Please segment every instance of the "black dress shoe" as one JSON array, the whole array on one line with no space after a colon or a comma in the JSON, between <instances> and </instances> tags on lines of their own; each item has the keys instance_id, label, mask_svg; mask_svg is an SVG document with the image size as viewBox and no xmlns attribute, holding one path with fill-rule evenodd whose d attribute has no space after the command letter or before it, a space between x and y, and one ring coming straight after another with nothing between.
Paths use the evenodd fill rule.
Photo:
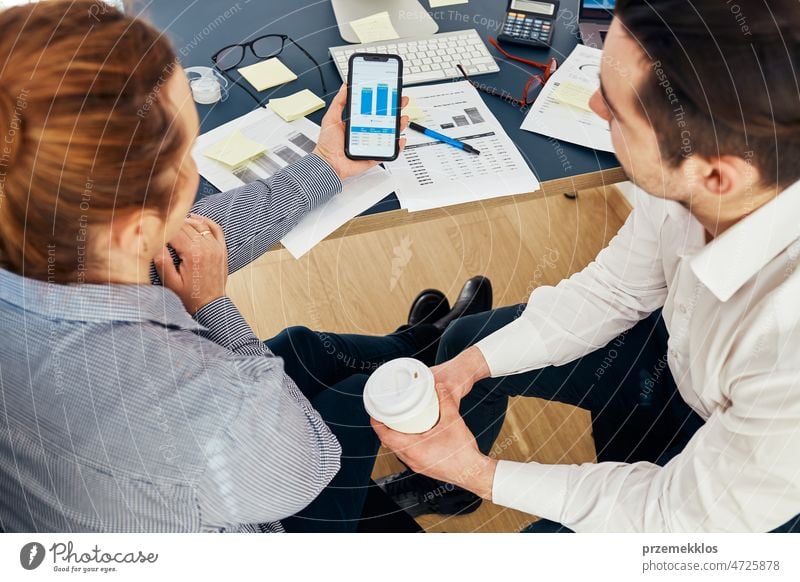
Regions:
<instances>
[{"instance_id":1,"label":"black dress shoe","mask_svg":"<svg viewBox=\"0 0 800 582\"><path fill-rule=\"evenodd\" d=\"M431 324L445 316L450 312L450 305L448 300L444 293L435 289L428 289L423 291L416 297L411 306L408 317L408 325L413 326L423 324Z\"/></svg>"},{"instance_id":2,"label":"black dress shoe","mask_svg":"<svg viewBox=\"0 0 800 582\"><path fill-rule=\"evenodd\" d=\"M409 311L408 323L399 327L396 331L410 335L418 350L409 356L420 360L428 366L434 366L440 338L442 333L440 329L433 325L433 322L447 315L451 309L446 297L440 290L428 289L420 293L413 302Z\"/></svg>"},{"instance_id":3,"label":"black dress shoe","mask_svg":"<svg viewBox=\"0 0 800 582\"><path fill-rule=\"evenodd\" d=\"M464 489L431 478L424 475L415 473L409 469L374 481L397 505L412 517L428 514L451 515L464 515L472 512L479 508L482 501L480 497Z\"/></svg>"},{"instance_id":4,"label":"black dress shoe","mask_svg":"<svg viewBox=\"0 0 800 582\"><path fill-rule=\"evenodd\" d=\"M434 322L433 325L444 331L451 322L461 317L490 310L492 308L493 296L491 283L489 279L483 276L475 276L466 281L461 290L457 299L449 313Z\"/></svg>"}]
</instances>

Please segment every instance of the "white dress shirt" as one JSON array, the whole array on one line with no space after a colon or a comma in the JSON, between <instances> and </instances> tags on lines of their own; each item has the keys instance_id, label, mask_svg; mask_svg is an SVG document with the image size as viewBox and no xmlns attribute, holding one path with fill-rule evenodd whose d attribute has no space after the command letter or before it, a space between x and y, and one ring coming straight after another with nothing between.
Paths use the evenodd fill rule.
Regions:
<instances>
[{"instance_id":1,"label":"white dress shirt","mask_svg":"<svg viewBox=\"0 0 800 582\"><path fill-rule=\"evenodd\" d=\"M560 465L499 461L494 479L493 502L559 522L576 531L770 531L800 513L800 275L797 269L800 248L800 183L796 183L706 245L704 228L683 206L638 192L634 210L608 247L585 269L555 286L534 289L523 316L478 343L494 377L568 363L601 347L661 306L669 337L668 364L682 397L706 422L681 453L662 468L649 462Z\"/></svg>"}]
</instances>

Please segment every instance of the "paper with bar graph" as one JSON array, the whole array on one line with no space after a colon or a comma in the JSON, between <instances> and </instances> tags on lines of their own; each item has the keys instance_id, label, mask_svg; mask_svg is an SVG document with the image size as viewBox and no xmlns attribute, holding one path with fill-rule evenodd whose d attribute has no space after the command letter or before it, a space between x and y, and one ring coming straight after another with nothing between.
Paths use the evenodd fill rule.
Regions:
<instances>
[{"instance_id":1,"label":"paper with bar graph","mask_svg":"<svg viewBox=\"0 0 800 582\"><path fill-rule=\"evenodd\" d=\"M239 187L247 183L266 178L313 151L319 134L319 126L304 117L288 123L268 109L260 108L197 137L192 156L197 163L200 174L216 187L223 191ZM360 176L346 180L342 192L305 215L296 227L280 241L295 258L299 258L344 223L376 204L395 189L395 182L388 172L380 168L374 168ZM266 150L237 166L229 166L205 155L207 150L237 132L246 138L263 146Z\"/></svg>"},{"instance_id":2,"label":"paper with bar graph","mask_svg":"<svg viewBox=\"0 0 800 582\"><path fill-rule=\"evenodd\" d=\"M425 127L466 142L480 151L480 155L470 154L409 129L404 134L408 140L405 150L397 160L385 164L397 181L396 193L402 207L415 211L535 191L540 187L538 181L514 143L485 104L477 90L467 81L444 84L404 88L404 94L412 97L423 115L417 122Z\"/></svg>"}]
</instances>

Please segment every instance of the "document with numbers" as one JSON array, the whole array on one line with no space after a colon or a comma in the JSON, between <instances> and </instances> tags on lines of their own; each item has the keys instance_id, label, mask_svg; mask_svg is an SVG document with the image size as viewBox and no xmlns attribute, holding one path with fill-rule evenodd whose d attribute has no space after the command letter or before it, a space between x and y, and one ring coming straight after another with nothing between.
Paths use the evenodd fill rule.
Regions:
<instances>
[{"instance_id":1,"label":"document with numbers","mask_svg":"<svg viewBox=\"0 0 800 582\"><path fill-rule=\"evenodd\" d=\"M424 116L415 121L420 124L439 133L464 141L480 151L480 155L470 154L415 131L407 130L404 134L408 141L405 150L397 160L384 164L396 180L397 187L396 194L403 208L415 211L535 191L540 187L538 181L516 146L483 101L478 91L467 80L453 83L403 88L404 94L412 97Z\"/></svg>"}]
</instances>

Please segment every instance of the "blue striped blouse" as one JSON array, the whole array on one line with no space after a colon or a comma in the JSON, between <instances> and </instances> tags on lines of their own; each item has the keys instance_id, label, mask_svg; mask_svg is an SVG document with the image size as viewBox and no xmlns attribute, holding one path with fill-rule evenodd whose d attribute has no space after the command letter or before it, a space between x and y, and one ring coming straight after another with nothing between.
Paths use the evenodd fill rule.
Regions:
<instances>
[{"instance_id":1,"label":"blue striped blouse","mask_svg":"<svg viewBox=\"0 0 800 582\"><path fill-rule=\"evenodd\" d=\"M224 297L204 307L192 319L174 293L156 285L64 285L25 278L0 269L0 526L8 532L86 532L282 531L279 520L297 512L314 499L339 470L340 444L283 369L282 362L257 339L230 300ZM224 229L231 273L259 257L295 225L303 214L341 190L341 181L325 162L312 153L268 179L200 200L191 211L214 219Z\"/></svg>"}]
</instances>

